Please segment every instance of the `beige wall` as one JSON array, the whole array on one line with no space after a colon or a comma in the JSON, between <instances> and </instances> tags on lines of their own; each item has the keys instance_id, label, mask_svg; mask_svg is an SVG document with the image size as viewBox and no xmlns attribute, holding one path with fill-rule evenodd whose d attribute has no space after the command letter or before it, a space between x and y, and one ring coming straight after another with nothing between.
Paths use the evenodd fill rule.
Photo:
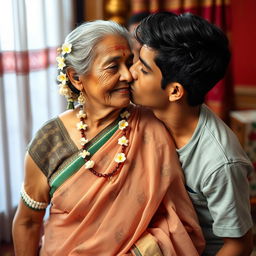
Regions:
<instances>
[{"instance_id":1,"label":"beige wall","mask_svg":"<svg viewBox=\"0 0 256 256\"><path fill-rule=\"evenodd\" d=\"M84 0L85 5L84 3L85 9L84 11L85 15L85 20L106 19L110 19L115 21L123 25L125 25L130 14L130 0Z\"/></svg>"},{"instance_id":2,"label":"beige wall","mask_svg":"<svg viewBox=\"0 0 256 256\"><path fill-rule=\"evenodd\" d=\"M84 13L85 11L85 16L86 20L104 19L104 9L103 5L104 0L85 0L85 8Z\"/></svg>"}]
</instances>

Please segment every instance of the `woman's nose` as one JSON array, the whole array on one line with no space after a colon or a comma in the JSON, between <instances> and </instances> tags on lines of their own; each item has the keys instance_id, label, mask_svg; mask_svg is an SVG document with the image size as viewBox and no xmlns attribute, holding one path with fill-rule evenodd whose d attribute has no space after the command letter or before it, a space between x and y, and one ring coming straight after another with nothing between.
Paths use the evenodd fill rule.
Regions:
<instances>
[{"instance_id":1,"label":"woman's nose","mask_svg":"<svg viewBox=\"0 0 256 256\"><path fill-rule=\"evenodd\" d=\"M121 75L120 80L127 81L127 82L131 82L133 79L132 75L128 67L125 66L125 68L124 66L121 72Z\"/></svg>"}]
</instances>

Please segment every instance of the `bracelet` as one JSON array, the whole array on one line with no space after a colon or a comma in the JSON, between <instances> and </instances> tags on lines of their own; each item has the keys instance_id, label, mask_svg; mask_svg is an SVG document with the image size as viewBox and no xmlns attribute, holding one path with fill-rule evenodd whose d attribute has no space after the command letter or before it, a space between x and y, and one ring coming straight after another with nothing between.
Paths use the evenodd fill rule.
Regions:
<instances>
[{"instance_id":1,"label":"bracelet","mask_svg":"<svg viewBox=\"0 0 256 256\"><path fill-rule=\"evenodd\" d=\"M21 197L26 206L27 206L32 209L35 210L45 210L47 208L48 204L49 203L42 202L38 202L29 197L25 190L24 186L24 182L22 185L21 192Z\"/></svg>"}]
</instances>

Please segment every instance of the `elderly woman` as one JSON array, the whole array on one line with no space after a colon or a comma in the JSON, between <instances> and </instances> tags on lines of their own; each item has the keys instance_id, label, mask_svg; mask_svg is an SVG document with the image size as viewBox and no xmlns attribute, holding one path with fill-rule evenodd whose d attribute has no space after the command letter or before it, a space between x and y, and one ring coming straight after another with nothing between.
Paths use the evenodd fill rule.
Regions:
<instances>
[{"instance_id":1,"label":"elderly woman","mask_svg":"<svg viewBox=\"0 0 256 256\"><path fill-rule=\"evenodd\" d=\"M62 53L57 57L59 73L58 78L61 94L65 95L71 107L74 101L79 101L78 106L63 113L45 124L38 132L29 145L25 160L25 177L21 193L21 200L13 223L13 234L16 256L25 255L36 255L40 251L40 255L62 256L71 255L199 255L203 248L204 241L192 207L185 190L181 171L174 145L164 126L147 111L130 105L129 83L133 80L129 71L133 57L130 49L129 34L125 29L113 22L107 21L95 21L83 24L69 34L62 48ZM42 231L43 219L47 205L50 204L50 213Z\"/></svg>"}]
</instances>

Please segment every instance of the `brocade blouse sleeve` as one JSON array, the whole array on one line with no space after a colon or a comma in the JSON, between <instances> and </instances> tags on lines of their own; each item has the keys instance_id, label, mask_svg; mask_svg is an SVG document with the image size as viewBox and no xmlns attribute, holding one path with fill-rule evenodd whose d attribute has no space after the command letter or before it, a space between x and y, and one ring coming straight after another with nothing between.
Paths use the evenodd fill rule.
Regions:
<instances>
[{"instance_id":1,"label":"brocade blouse sleeve","mask_svg":"<svg viewBox=\"0 0 256 256\"><path fill-rule=\"evenodd\" d=\"M58 117L53 119L52 119L45 123L42 128L38 130L35 136L29 144L27 150L30 155L40 169L49 180L51 176L58 168L63 162L64 160L79 150L69 136L66 129L60 119Z\"/></svg>"}]
</instances>

